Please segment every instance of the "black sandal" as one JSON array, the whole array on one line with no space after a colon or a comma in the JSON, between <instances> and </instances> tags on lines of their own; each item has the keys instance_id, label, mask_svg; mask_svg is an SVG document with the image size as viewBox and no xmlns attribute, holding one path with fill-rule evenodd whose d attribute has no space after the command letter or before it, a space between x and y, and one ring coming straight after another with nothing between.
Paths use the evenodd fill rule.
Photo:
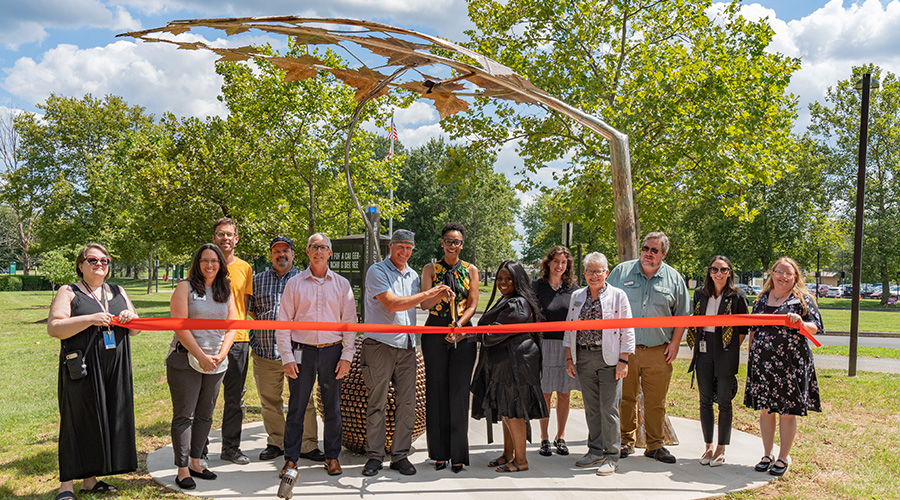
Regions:
<instances>
[{"instance_id":1,"label":"black sandal","mask_svg":"<svg viewBox=\"0 0 900 500\"><path fill-rule=\"evenodd\" d=\"M117 488L101 480L97 482L93 488L89 489L80 488L80 493L88 493L97 494L112 493L119 492Z\"/></svg>"},{"instance_id":2,"label":"black sandal","mask_svg":"<svg viewBox=\"0 0 900 500\"><path fill-rule=\"evenodd\" d=\"M75 500L74 492L70 491L65 491L58 493L58 494L55 498L55 500Z\"/></svg>"},{"instance_id":3,"label":"black sandal","mask_svg":"<svg viewBox=\"0 0 900 500\"><path fill-rule=\"evenodd\" d=\"M758 464L756 464L755 469L758 472L767 472L772 465L775 457L767 456L763 456Z\"/></svg>"},{"instance_id":4,"label":"black sandal","mask_svg":"<svg viewBox=\"0 0 900 500\"><path fill-rule=\"evenodd\" d=\"M489 462L488 467L493 467L495 468L505 464L509 463L509 460L504 456L506 455L501 455L501 456Z\"/></svg>"}]
</instances>

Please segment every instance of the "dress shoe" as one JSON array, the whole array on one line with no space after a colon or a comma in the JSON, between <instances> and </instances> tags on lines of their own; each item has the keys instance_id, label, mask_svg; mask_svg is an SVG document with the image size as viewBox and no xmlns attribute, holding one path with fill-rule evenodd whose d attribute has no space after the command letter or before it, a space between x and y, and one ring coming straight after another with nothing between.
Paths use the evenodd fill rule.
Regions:
<instances>
[{"instance_id":1,"label":"dress shoe","mask_svg":"<svg viewBox=\"0 0 900 500\"><path fill-rule=\"evenodd\" d=\"M541 445L539 450L539 454L542 456L552 456L552 452L550 448L550 441L548 440L542 440Z\"/></svg>"},{"instance_id":2,"label":"dress shoe","mask_svg":"<svg viewBox=\"0 0 900 500\"><path fill-rule=\"evenodd\" d=\"M575 465L580 467L584 467L602 463L604 461L604 457L601 455L596 455L590 452L589 452L581 458L576 461Z\"/></svg>"},{"instance_id":3,"label":"dress shoe","mask_svg":"<svg viewBox=\"0 0 900 500\"><path fill-rule=\"evenodd\" d=\"M396 462L391 462L390 469L399 471L402 475L412 475L416 474L416 469L407 458L403 458Z\"/></svg>"},{"instance_id":4,"label":"dress shoe","mask_svg":"<svg viewBox=\"0 0 900 500\"><path fill-rule=\"evenodd\" d=\"M181 480L177 479L175 481L177 486L183 490L191 490L196 488L196 484L194 480L189 476Z\"/></svg>"},{"instance_id":5,"label":"dress shoe","mask_svg":"<svg viewBox=\"0 0 900 500\"><path fill-rule=\"evenodd\" d=\"M760 461L755 467L755 471L760 472L767 472L772 465L774 461L774 457L767 456L763 456Z\"/></svg>"},{"instance_id":6,"label":"dress shoe","mask_svg":"<svg viewBox=\"0 0 900 500\"><path fill-rule=\"evenodd\" d=\"M325 467L327 471L328 475L338 475L342 474L342 469L339 463L339 459L325 459Z\"/></svg>"},{"instance_id":7,"label":"dress shoe","mask_svg":"<svg viewBox=\"0 0 900 500\"><path fill-rule=\"evenodd\" d=\"M246 455L238 448L233 448L231 449L227 449L222 451L220 458L224 461L229 461L235 464L240 465L246 465L250 463L250 458Z\"/></svg>"},{"instance_id":8,"label":"dress shoe","mask_svg":"<svg viewBox=\"0 0 900 500\"><path fill-rule=\"evenodd\" d=\"M271 460L283 455L284 451L277 446L269 444L264 450L260 452L259 457L260 460Z\"/></svg>"},{"instance_id":9,"label":"dress shoe","mask_svg":"<svg viewBox=\"0 0 900 500\"><path fill-rule=\"evenodd\" d=\"M189 468L189 472L191 477L195 477L206 480L213 480L217 478L217 475L208 469L203 469L200 473L194 470Z\"/></svg>"},{"instance_id":10,"label":"dress shoe","mask_svg":"<svg viewBox=\"0 0 900 500\"><path fill-rule=\"evenodd\" d=\"M560 438L554 440L553 444L556 449L558 454L564 456L569 454L569 450L564 439Z\"/></svg>"},{"instance_id":11,"label":"dress shoe","mask_svg":"<svg viewBox=\"0 0 900 500\"><path fill-rule=\"evenodd\" d=\"M620 450L620 458L626 458L630 455L636 452L632 445L625 444L622 444Z\"/></svg>"},{"instance_id":12,"label":"dress shoe","mask_svg":"<svg viewBox=\"0 0 900 500\"><path fill-rule=\"evenodd\" d=\"M644 455L651 458L664 463L672 464L676 462L676 458L664 447L653 450L645 449Z\"/></svg>"},{"instance_id":13,"label":"dress shoe","mask_svg":"<svg viewBox=\"0 0 900 500\"><path fill-rule=\"evenodd\" d=\"M381 470L383 466L381 460L374 458L370 458L366 463L363 470L363 475L368 476L373 476L377 474L379 470Z\"/></svg>"},{"instance_id":14,"label":"dress shoe","mask_svg":"<svg viewBox=\"0 0 900 500\"><path fill-rule=\"evenodd\" d=\"M460 471L464 470L464 465L462 464L453 464L451 467L452 472L457 473L462 472Z\"/></svg>"},{"instance_id":15,"label":"dress shoe","mask_svg":"<svg viewBox=\"0 0 900 500\"><path fill-rule=\"evenodd\" d=\"M307 453L300 453L298 457L305 459L318 462L325 462L325 454L317 448Z\"/></svg>"},{"instance_id":16,"label":"dress shoe","mask_svg":"<svg viewBox=\"0 0 900 500\"><path fill-rule=\"evenodd\" d=\"M296 462L290 461L286 461L280 473L279 474L279 479L283 478L284 474L290 469L294 469L298 468Z\"/></svg>"},{"instance_id":17,"label":"dress shoe","mask_svg":"<svg viewBox=\"0 0 900 500\"><path fill-rule=\"evenodd\" d=\"M443 470L447 468L447 461L436 461L434 464L434 469L437 471Z\"/></svg>"},{"instance_id":18,"label":"dress shoe","mask_svg":"<svg viewBox=\"0 0 900 500\"><path fill-rule=\"evenodd\" d=\"M773 462L768 472L774 476L783 476L787 471L789 467L788 463L780 459Z\"/></svg>"}]
</instances>

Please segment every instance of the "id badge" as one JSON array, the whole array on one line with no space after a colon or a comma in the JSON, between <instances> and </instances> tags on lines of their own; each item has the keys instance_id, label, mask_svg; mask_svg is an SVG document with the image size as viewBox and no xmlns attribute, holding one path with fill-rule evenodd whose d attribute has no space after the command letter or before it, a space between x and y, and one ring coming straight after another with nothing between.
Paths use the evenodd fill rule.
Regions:
<instances>
[{"instance_id":1,"label":"id badge","mask_svg":"<svg viewBox=\"0 0 900 500\"><path fill-rule=\"evenodd\" d=\"M109 329L103 332L104 347L107 349L115 349L116 345L115 344L115 335L113 330Z\"/></svg>"},{"instance_id":2,"label":"id badge","mask_svg":"<svg viewBox=\"0 0 900 500\"><path fill-rule=\"evenodd\" d=\"M701 353L706 353L707 351L707 341L703 340L701 340L698 345L700 354Z\"/></svg>"},{"instance_id":3,"label":"id badge","mask_svg":"<svg viewBox=\"0 0 900 500\"><path fill-rule=\"evenodd\" d=\"M295 361L299 369L301 362L301 360L303 351L301 347L300 349L293 349L293 353Z\"/></svg>"}]
</instances>

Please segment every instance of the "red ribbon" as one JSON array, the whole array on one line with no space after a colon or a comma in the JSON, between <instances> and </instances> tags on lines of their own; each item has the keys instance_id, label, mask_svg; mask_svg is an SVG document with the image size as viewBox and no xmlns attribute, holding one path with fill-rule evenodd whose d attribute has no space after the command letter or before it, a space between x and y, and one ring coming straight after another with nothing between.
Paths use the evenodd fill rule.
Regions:
<instances>
[{"instance_id":1,"label":"red ribbon","mask_svg":"<svg viewBox=\"0 0 900 500\"><path fill-rule=\"evenodd\" d=\"M460 327L412 326L359 323L352 323L256 320L226 320L179 318L136 318L123 325L116 316L111 323L137 330L153 331L176 330L210 330L243 329L325 331L345 331L379 333L407 333L430 334L465 333L516 333L542 331L590 330L661 327L776 326L799 328L799 332L817 347L822 346L804 326L790 322L786 315L764 314L674 316L568 321Z\"/></svg>"}]
</instances>

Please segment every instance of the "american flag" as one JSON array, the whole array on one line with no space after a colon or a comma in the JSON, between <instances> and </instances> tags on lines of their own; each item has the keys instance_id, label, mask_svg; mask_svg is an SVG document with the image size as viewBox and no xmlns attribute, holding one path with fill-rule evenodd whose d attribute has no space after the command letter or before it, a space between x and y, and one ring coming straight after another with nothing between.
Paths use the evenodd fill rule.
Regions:
<instances>
[{"instance_id":1,"label":"american flag","mask_svg":"<svg viewBox=\"0 0 900 500\"><path fill-rule=\"evenodd\" d=\"M390 128L389 137L391 141L390 143L390 147L387 159L391 159L393 157L394 141L398 139L397 131L393 119L393 115L391 118L391 124Z\"/></svg>"}]
</instances>

